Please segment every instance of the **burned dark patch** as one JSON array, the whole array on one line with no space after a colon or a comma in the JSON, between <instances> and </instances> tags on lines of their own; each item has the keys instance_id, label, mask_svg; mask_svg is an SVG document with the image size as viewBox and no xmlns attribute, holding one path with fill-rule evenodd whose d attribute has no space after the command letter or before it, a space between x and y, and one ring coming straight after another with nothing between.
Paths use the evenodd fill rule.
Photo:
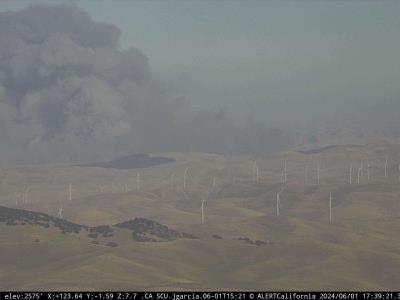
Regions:
<instances>
[{"instance_id":1,"label":"burned dark patch","mask_svg":"<svg viewBox=\"0 0 400 300\"><path fill-rule=\"evenodd\" d=\"M113 248L118 246L118 244L114 242L110 242L106 243L106 246L111 247Z\"/></svg>"},{"instance_id":2,"label":"burned dark patch","mask_svg":"<svg viewBox=\"0 0 400 300\"><path fill-rule=\"evenodd\" d=\"M175 240L181 238L195 239L196 237L190 234L170 229L166 226L154 221L142 218L135 218L134 220L130 220L122 223L116 224L115 227L128 229L132 231L132 237L134 240L142 242L149 241L167 240L168 241Z\"/></svg>"},{"instance_id":3,"label":"burned dark patch","mask_svg":"<svg viewBox=\"0 0 400 300\"><path fill-rule=\"evenodd\" d=\"M89 230L90 232L88 236L92 235L94 237L98 237L96 236L100 235L103 237L112 237L113 235L113 229L108 225L99 225L101 226L91 227Z\"/></svg>"},{"instance_id":4,"label":"burned dark patch","mask_svg":"<svg viewBox=\"0 0 400 300\"><path fill-rule=\"evenodd\" d=\"M238 237L240 238L236 238L236 240L243 241L248 244L252 245L261 246L269 244L271 244L271 242L269 241L253 240L252 240L247 237Z\"/></svg>"},{"instance_id":5,"label":"burned dark patch","mask_svg":"<svg viewBox=\"0 0 400 300\"><path fill-rule=\"evenodd\" d=\"M22 224L40 226L44 228L54 227L59 229L62 234L76 233L77 234L84 230L87 232L88 238L95 239L100 238L98 237L109 238L114 237L114 229L119 228L128 229L132 231L132 236L133 240L143 242L151 242L170 241L183 238L192 239L196 239L197 237L187 233L174 230L154 221L142 218L138 218L114 225L115 226L103 225L92 227L76 224L63 219L53 217L43 213L9 208L0 206L0 223L4 223L11 226L22 225Z\"/></svg>"},{"instance_id":6,"label":"burned dark patch","mask_svg":"<svg viewBox=\"0 0 400 300\"><path fill-rule=\"evenodd\" d=\"M43 213L36 212L18 209L14 209L0 206L0 223L4 223L8 225L35 225L40 226L46 228L53 226L59 229L64 233L79 233L83 229L87 229L87 226L76 224L63 219L56 218Z\"/></svg>"}]
</instances>

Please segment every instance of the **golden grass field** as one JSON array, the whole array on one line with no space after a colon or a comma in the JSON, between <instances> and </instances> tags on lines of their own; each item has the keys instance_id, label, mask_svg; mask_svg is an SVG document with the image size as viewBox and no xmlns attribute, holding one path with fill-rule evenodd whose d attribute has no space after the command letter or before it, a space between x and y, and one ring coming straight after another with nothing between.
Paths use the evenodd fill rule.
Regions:
<instances>
[{"instance_id":1,"label":"golden grass field","mask_svg":"<svg viewBox=\"0 0 400 300\"><path fill-rule=\"evenodd\" d=\"M334 147L313 155L290 151L262 157L235 156L200 153L160 153L156 155L174 158L176 162L143 169L123 170L63 165L42 165L3 169L0 173L0 205L42 212L55 216L62 201L64 218L75 223L89 225L113 224L137 217L152 219L174 229L197 235L199 239L183 239L165 242L134 242L129 235L117 235L118 247L113 248L105 246L106 238L100 239L99 245L92 244L88 237L80 234L63 234L55 228L46 229L38 226L10 226L0 223L0 290L243 290L397 290L400 286L400 188L398 164L400 160L400 146L396 144L379 142L360 147L342 146ZM17 195L30 186L28 204L16 203ZM276 216L276 193L285 187L281 195L280 216ZM287 184L281 184L282 165L287 160ZM200 204L206 198L205 223L201 224ZM259 181L255 182L253 172L254 159L259 167ZM265 245L253 245L237 238L265 241ZM332 204L332 224L329 223L329 193L334 197ZM362 176L357 185L357 173L361 161L365 162ZM353 163L353 185L349 184L349 163ZM183 190L183 174L187 168L187 188ZM384 163L388 156L388 176L384 177ZM72 184L72 202L68 198L68 185ZM367 180L367 158L370 165L370 181ZM140 172L140 191L137 190L137 172ZM320 185L316 176L317 164L320 169ZM308 179L306 183L305 170L308 165Z\"/></svg>"}]
</instances>

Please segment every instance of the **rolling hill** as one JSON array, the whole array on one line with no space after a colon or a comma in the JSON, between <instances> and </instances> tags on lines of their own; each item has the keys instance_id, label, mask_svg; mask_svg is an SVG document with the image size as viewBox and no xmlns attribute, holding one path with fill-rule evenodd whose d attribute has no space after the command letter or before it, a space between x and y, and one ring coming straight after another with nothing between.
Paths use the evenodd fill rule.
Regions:
<instances>
[{"instance_id":1,"label":"rolling hill","mask_svg":"<svg viewBox=\"0 0 400 300\"><path fill-rule=\"evenodd\" d=\"M399 144L381 141L360 146L345 144L298 151L299 149L262 157L236 156L202 153L159 153L156 157L169 157L170 163L134 169L119 169L88 166L42 165L3 169L0 173L0 290L114 290L118 289L203 290L397 290L400 282L400 241L398 234L400 227L400 188L398 167L400 148ZM280 182L284 159L288 167L287 184ZM276 215L276 194L283 189L280 198L280 216ZM259 181L254 180L252 170L255 160L259 168ZM334 197L332 204L332 224L329 223L329 193ZM205 223L201 224L201 200L205 200ZM63 219L55 218L61 202L63 206ZM72 201L68 200L68 184L72 184ZM352 185L349 184L350 164L353 164ZM186 171L187 187L183 189L183 178ZM320 184L317 183L317 167L320 171ZM383 171L388 157L387 177ZM137 186L138 172L141 180L140 190ZM29 186L28 196L21 198Z\"/></svg>"}]
</instances>

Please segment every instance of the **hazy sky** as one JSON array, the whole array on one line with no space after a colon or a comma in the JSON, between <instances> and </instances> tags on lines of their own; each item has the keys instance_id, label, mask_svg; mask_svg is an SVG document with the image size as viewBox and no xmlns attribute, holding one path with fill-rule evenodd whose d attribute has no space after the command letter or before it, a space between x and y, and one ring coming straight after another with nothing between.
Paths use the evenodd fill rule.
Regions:
<instances>
[{"instance_id":1,"label":"hazy sky","mask_svg":"<svg viewBox=\"0 0 400 300\"><path fill-rule=\"evenodd\" d=\"M94 19L115 24L122 30L123 47L133 46L143 51L149 58L154 75L175 83L192 103L194 107L212 104L246 102L249 106L270 103L268 110L278 109L272 103L291 103L294 111L303 109L305 104L336 110L336 106L330 107L327 103L370 100L399 95L400 69L400 1L219 1L170 1L75 1L80 7L90 12ZM30 4L44 1L4 1L0 1L0 10L15 10ZM64 3L72 1L46 1L52 3Z\"/></svg>"},{"instance_id":2,"label":"hazy sky","mask_svg":"<svg viewBox=\"0 0 400 300\"><path fill-rule=\"evenodd\" d=\"M0 135L6 142L1 145L16 161L42 154L35 161L86 160L95 151L101 159L125 153L172 150L229 151L242 144L242 139L255 131L248 120L262 122L265 128L277 127L293 132L298 129L328 127L355 127L365 129L400 128L398 117L400 94L400 1L300 1L222 1L154 1L30 1L0 0L0 11L18 11L34 3L73 4L89 13L94 22L74 8L61 6L32 8L19 13L1 14L0 51ZM261 152L255 141L269 139L255 134L243 149ZM115 24L122 32L120 40L116 27L96 22ZM225 113L216 115L215 108L223 107ZM183 98L188 100L192 105L181 105ZM211 109L215 112L198 112L197 109ZM150 69L155 80L149 80Z\"/></svg>"}]
</instances>

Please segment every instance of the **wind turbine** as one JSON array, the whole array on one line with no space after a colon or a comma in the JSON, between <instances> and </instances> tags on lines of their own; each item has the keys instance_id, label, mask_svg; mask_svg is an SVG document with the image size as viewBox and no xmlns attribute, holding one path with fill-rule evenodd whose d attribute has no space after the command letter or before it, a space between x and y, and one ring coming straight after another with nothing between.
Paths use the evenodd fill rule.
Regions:
<instances>
[{"instance_id":1,"label":"wind turbine","mask_svg":"<svg viewBox=\"0 0 400 300\"><path fill-rule=\"evenodd\" d=\"M388 163L388 158L386 158L384 168L384 176L387 177L387 173Z\"/></svg>"},{"instance_id":2,"label":"wind turbine","mask_svg":"<svg viewBox=\"0 0 400 300\"><path fill-rule=\"evenodd\" d=\"M115 189L115 185L113 182L111 185L111 193L114 193Z\"/></svg>"},{"instance_id":3,"label":"wind turbine","mask_svg":"<svg viewBox=\"0 0 400 300\"><path fill-rule=\"evenodd\" d=\"M212 185L213 189L216 185L216 180L215 176L213 178Z\"/></svg>"},{"instance_id":4,"label":"wind turbine","mask_svg":"<svg viewBox=\"0 0 400 300\"><path fill-rule=\"evenodd\" d=\"M185 191L186 187L187 183L186 184L187 176L187 175L189 168L186 168L184 172L183 183L183 188Z\"/></svg>"},{"instance_id":5,"label":"wind turbine","mask_svg":"<svg viewBox=\"0 0 400 300\"><path fill-rule=\"evenodd\" d=\"M351 186L352 182L352 176L353 166L351 162L349 172L349 183Z\"/></svg>"},{"instance_id":6,"label":"wind turbine","mask_svg":"<svg viewBox=\"0 0 400 300\"><path fill-rule=\"evenodd\" d=\"M398 169L399 173L400 173L400 162L398 165ZM399 175L399 183L400 181L400 174Z\"/></svg>"},{"instance_id":7,"label":"wind turbine","mask_svg":"<svg viewBox=\"0 0 400 300\"><path fill-rule=\"evenodd\" d=\"M137 176L136 185L137 191L140 191L140 185L141 181L140 176L140 172L137 172Z\"/></svg>"},{"instance_id":8,"label":"wind turbine","mask_svg":"<svg viewBox=\"0 0 400 300\"><path fill-rule=\"evenodd\" d=\"M357 176L357 184L360 184L360 178L362 174L363 163L362 165L362 162L359 168L358 167Z\"/></svg>"},{"instance_id":9,"label":"wind turbine","mask_svg":"<svg viewBox=\"0 0 400 300\"><path fill-rule=\"evenodd\" d=\"M205 216L204 212L204 208L206 201L205 199L202 199L201 208L201 224L204 224Z\"/></svg>"},{"instance_id":10,"label":"wind turbine","mask_svg":"<svg viewBox=\"0 0 400 300\"><path fill-rule=\"evenodd\" d=\"M254 181L258 183L259 181L259 169L256 161L254 161L253 168L253 177Z\"/></svg>"},{"instance_id":11,"label":"wind turbine","mask_svg":"<svg viewBox=\"0 0 400 300\"><path fill-rule=\"evenodd\" d=\"M69 201L72 201L72 185L70 182L69 187Z\"/></svg>"},{"instance_id":12,"label":"wind turbine","mask_svg":"<svg viewBox=\"0 0 400 300\"><path fill-rule=\"evenodd\" d=\"M23 199L23 194L19 193L17 193L15 194L16 200L16 206L20 205L19 204L18 199L20 199L22 197ZM22 203L23 205L23 201L22 199Z\"/></svg>"},{"instance_id":13,"label":"wind turbine","mask_svg":"<svg viewBox=\"0 0 400 300\"><path fill-rule=\"evenodd\" d=\"M283 188L277 193L276 204L276 213L278 217L280 214L280 194L283 192L284 188Z\"/></svg>"},{"instance_id":14,"label":"wind turbine","mask_svg":"<svg viewBox=\"0 0 400 300\"><path fill-rule=\"evenodd\" d=\"M26 204L28 204L28 198L29 192L31 188L32 187L28 186L25 191L23 195L23 202Z\"/></svg>"},{"instance_id":15,"label":"wind turbine","mask_svg":"<svg viewBox=\"0 0 400 300\"><path fill-rule=\"evenodd\" d=\"M367 177L368 183L370 180L370 164L368 158L367 160Z\"/></svg>"},{"instance_id":16,"label":"wind turbine","mask_svg":"<svg viewBox=\"0 0 400 300\"><path fill-rule=\"evenodd\" d=\"M332 197L332 193L330 193L329 200L329 221L331 225L332 223L332 200L336 198L334 198Z\"/></svg>"},{"instance_id":17,"label":"wind turbine","mask_svg":"<svg viewBox=\"0 0 400 300\"><path fill-rule=\"evenodd\" d=\"M320 166L318 161L317 166L317 185L321 184L320 183Z\"/></svg>"},{"instance_id":18,"label":"wind turbine","mask_svg":"<svg viewBox=\"0 0 400 300\"><path fill-rule=\"evenodd\" d=\"M285 158L284 163L284 164L281 177L281 182L283 183L287 183L287 161Z\"/></svg>"},{"instance_id":19,"label":"wind turbine","mask_svg":"<svg viewBox=\"0 0 400 300\"><path fill-rule=\"evenodd\" d=\"M305 174L304 172L305 178L305 184L308 184L308 165L306 165L305 170Z\"/></svg>"},{"instance_id":20,"label":"wind turbine","mask_svg":"<svg viewBox=\"0 0 400 300\"><path fill-rule=\"evenodd\" d=\"M170 179L170 186L172 190L174 187L174 179L175 175L173 174L171 174Z\"/></svg>"},{"instance_id":21,"label":"wind turbine","mask_svg":"<svg viewBox=\"0 0 400 300\"><path fill-rule=\"evenodd\" d=\"M284 182L287 183L287 161L285 158L284 165Z\"/></svg>"},{"instance_id":22,"label":"wind turbine","mask_svg":"<svg viewBox=\"0 0 400 300\"><path fill-rule=\"evenodd\" d=\"M58 218L62 218L63 216L62 217L63 208L62 203L60 200L60 205L59 210L57 216Z\"/></svg>"}]
</instances>

